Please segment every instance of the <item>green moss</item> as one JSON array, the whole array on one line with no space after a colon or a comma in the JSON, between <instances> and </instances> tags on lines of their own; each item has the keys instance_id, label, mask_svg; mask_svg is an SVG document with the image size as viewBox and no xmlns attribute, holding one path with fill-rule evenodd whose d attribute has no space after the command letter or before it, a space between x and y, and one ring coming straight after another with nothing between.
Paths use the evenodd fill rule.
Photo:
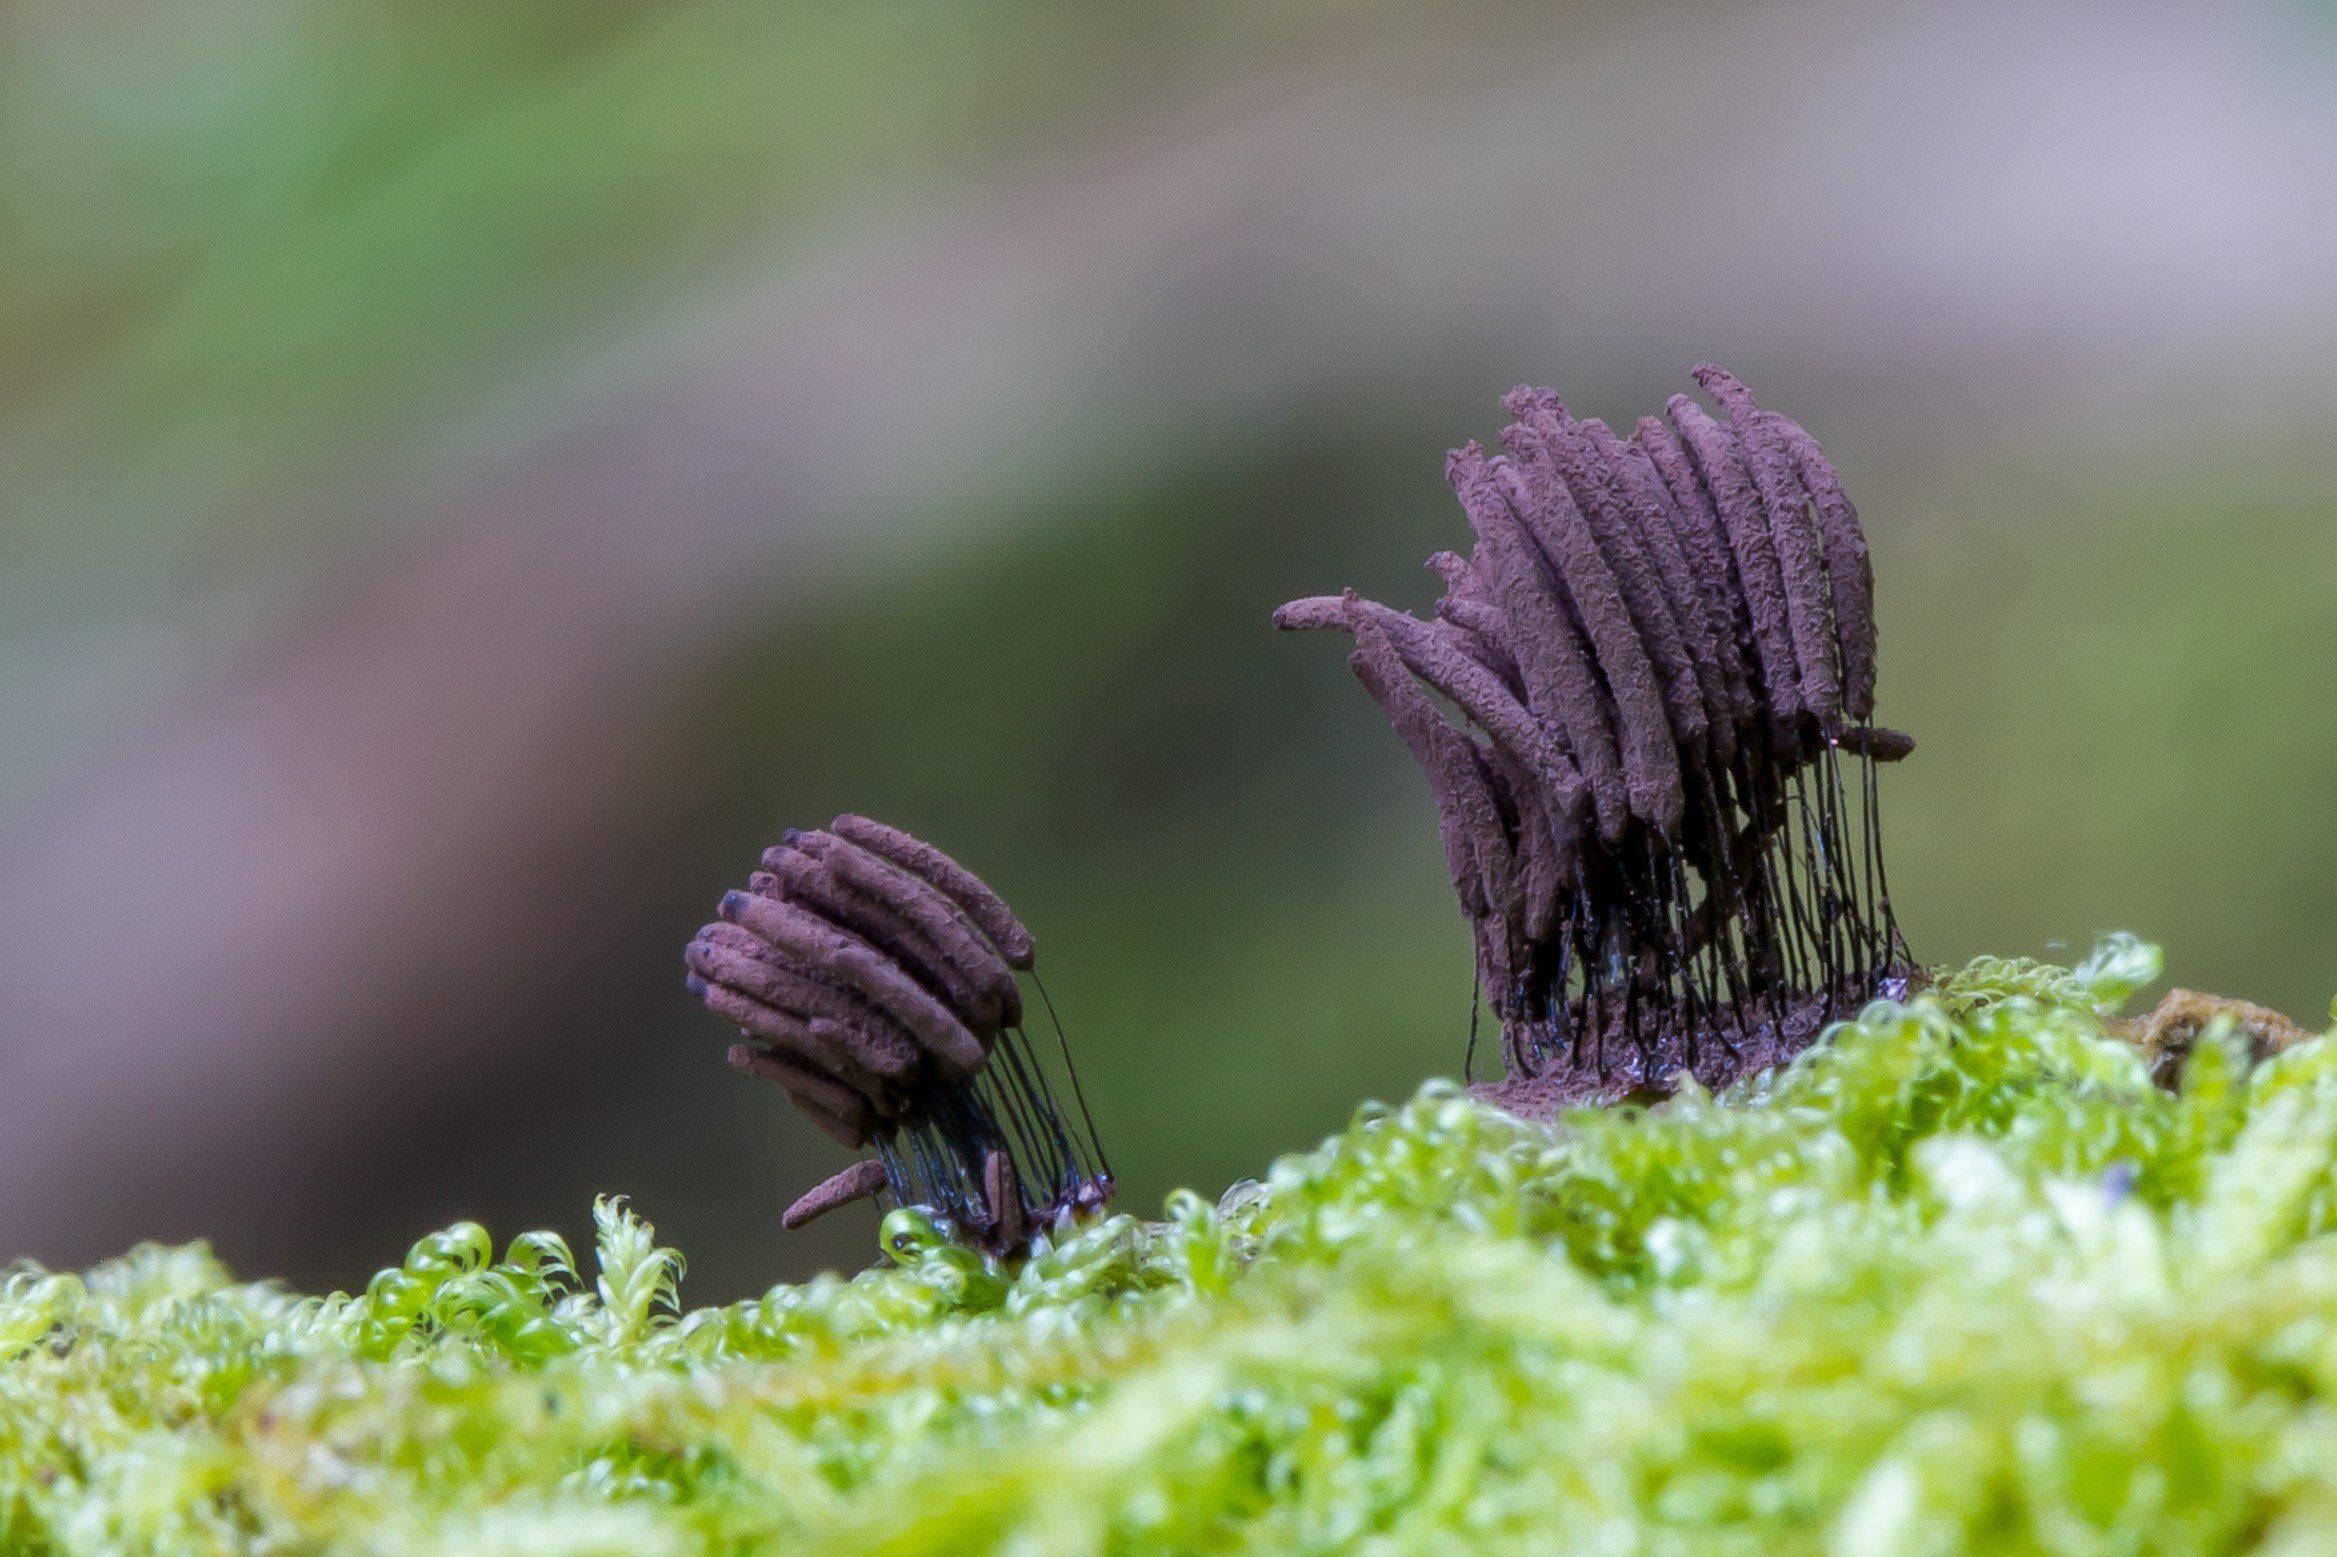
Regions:
<instances>
[{"instance_id":1,"label":"green moss","mask_svg":"<svg viewBox=\"0 0 2337 1557\"><path fill-rule=\"evenodd\" d=\"M0 1538L8 1550L344 1550L437 1552L1481 1550L1831 1552L2215 1550L2314 1542L2337 1510L2337 1047L2317 1040L2258 1067L2216 1034L2196 1047L2178 1095L2159 1092L2099 1017L2156 972L2155 952L2121 940L2076 970L1983 961L1904 1007L1878 1005L1788 1071L1734 1095L1572 1118L1554 1135L1482 1108L1440 1082L1211 1203L1180 1192L1161 1223L1113 1217L1008 1270L940 1242L908 1212L885 1224L898 1266L786 1288L729 1308L676 1311L680 1260L618 1203L604 1204L590 1286L555 1237L523 1236L498 1260L475 1225L432 1236L357 1297L306 1298L232 1281L202 1248L144 1248L80 1277L20 1268L0 1299Z\"/></svg>"}]
</instances>

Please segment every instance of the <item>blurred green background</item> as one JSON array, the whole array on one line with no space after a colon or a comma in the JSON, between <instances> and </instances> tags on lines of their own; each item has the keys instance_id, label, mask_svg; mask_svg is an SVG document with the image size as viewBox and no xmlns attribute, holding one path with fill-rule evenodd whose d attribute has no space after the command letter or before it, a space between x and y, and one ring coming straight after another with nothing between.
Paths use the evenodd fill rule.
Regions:
<instances>
[{"instance_id":1,"label":"blurred green background","mask_svg":"<svg viewBox=\"0 0 2337 1557\"><path fill-rule=\"evenodd\" d=\"M2335 287L2337 28L2322 5L1641 6L967 5L322 0L0 0L0 1253L80 1263L144 1238L212 1237L238 1269L345 1287L448 1218L579 1230L594 1191L624 1191L693 1257L691 1295L707 1301L874 1254L865 1211L782 1237L776 1210L839 1157L769 1091L723 1069L723 1033L680 990L680 945L780 828L860 808L926 834L988 875L1030 921L1131 1208L1186 1182L1211 1191L1462 1059L1470 975L1422 784L1329 643L1269 632L1274 603L1346 584L1419 608L1436 593L1419 560L1465 534L1439 476L1445 447L1499 428L1498 394L1523 379L1626 423L1718 358L1827 441L1866 517L1883 596L1883 717L1922 741L1884 790L1896 900L1919 956L2051 952L2124 926L2166 943L2173 980L2263 999L2315 1022L2337 984Z\"/></svg>"}]
</instances>

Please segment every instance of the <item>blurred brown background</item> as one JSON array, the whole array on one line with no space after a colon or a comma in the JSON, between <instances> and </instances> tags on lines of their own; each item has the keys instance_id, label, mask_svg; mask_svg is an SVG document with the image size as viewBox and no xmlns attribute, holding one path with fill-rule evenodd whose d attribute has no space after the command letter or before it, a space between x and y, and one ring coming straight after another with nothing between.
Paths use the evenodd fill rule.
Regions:
<instances>
[{"instance_id":1,"label":"blurred brown background","mask_svg":"<svg viewBox=\"0 0 2337 1557\"><path fill-rule=\"evenodd\" d=\"M238 1269L345 1287L451 1217L579 1231L594 1191L626 1191L693 1260L690 1296L708 1301L874 1253L865 1212L782 1238L776 1208L838 1156L768 1090L723 1069L723 1032L681 992L680 945L777 830L851 806L914 827L985 872L1030 920L1133 1209L1186 1182L1211 1190L1461 1060L1469 969L1419 779L1329 644L1270 634L1273 603L1346 583L1418 607L1435 593L1418 560L1464 533L1439 477L1445 447L1499 427L1498 393L1530 379L1611 420L1657 409L1699 357L1721 359L1828 442L1867 518L1884 599L1883 716L1923 742L1885 787L1894 887L1918 954L2045 953L2123 926L2166 942L2171 976L2319 1017L2337 980L2337 451L2330 436L2337 321L2337 17L2322 3L1462 6L749 5L702 0L0 0L0 1254L85 1263L142 1238L212 1237Z\"/></svg>"}]
</instances>

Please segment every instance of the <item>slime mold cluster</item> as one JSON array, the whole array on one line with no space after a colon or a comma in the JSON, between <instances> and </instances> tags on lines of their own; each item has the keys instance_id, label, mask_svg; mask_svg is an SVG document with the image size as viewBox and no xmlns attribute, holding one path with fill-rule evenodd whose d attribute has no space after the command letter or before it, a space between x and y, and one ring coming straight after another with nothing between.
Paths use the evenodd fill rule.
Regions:
<instances>
[{"instance_id":1,"label":"slime mold cluster","mask_svg":"<svg viewBox=\"0 0 2337 1557\"><path fill-rule=\"evenodd\" d=\"M886 824L846 812L823 830L791 830L742 889L724 894L718 920L704 927L686 950L690 988L741 1033L729 1056L734 1067L778 1082L798 1109L841 1145L876 1151L815 1187L783 1213L791 1229L845 1203L880 1193L940 1213L961 1236L991 1252L1016 1251L1059 1217L1097 1211L1109 1202L1113 1182L1092 1128L1071 1125L1022 1029L1024 1010L1017 974L1034 968L1036 947L1027 928L990 886L940 849Z\"/></svg>"},{"instance_id":2,"label":"slime mold cluster","mask_svg":"<svg viewBox=\"0 0 2337 1557\"><path fill-rule=\"evenodd\" d=\"M1664 1095L1683 1073L1712 1088L1781 1062L1878 994L1904 993L1915 970L1894 921L1883 869L1874 765L1906 757L1913 741L1872 723L1878 669L1872 583L1864 534L1831 462L1801 426L1764 407L1728 372L1706 364L1693 374L1726 413L1723 422L1685 395L1623 436L1597 419L1576 419L1549 389L1513 390L1498 455L1472 442L1450 454L1446 474L1476 537L1472 555L1435 554L1446 589L1430 621L1348 593L1290 601L1275 613L1278 627L1350 633L1351 665L1430 779L1453 887L1473 932L1480 984L1501 1023L1507 1078L1489 1094L1517 1112L1544 1116L1563 1104Z\"/></svg>"}]
</instances>

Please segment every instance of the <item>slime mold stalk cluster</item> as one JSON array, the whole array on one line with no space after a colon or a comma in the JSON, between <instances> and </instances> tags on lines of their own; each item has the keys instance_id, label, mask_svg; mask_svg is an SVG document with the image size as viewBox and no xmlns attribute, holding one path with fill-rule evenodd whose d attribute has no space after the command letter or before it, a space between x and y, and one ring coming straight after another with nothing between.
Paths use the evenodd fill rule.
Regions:
<instances>
[{"instance_id":1,"label":"slime mold stalk cluster","mask_svg":"<svg viewBox=\"0 0 2337 1557\"><path fill-rule=\"evenodd\" d=\"M1683 395L1623 436L1597 419L1576 419L1549 389L1511 391L1499 454L1470 443L1449 456L1446 474L1476 537L1471 556L1440 552L1428 561L1446 588L1430 621L1348 593L1290 601L1275 614L1279 628L1350 633L1352 668L1429 776L1452 883L1473 932L1479 981L1501 1024L1507 1078L1488 1092L1520 1113L1663 1094L1683 1071L1714 1087L1791 1056L1830 1021L1903 986L1914 970L1891 912L1881 853L1873 767L1908 755L1912 740L1874 725L1876 634L1867 546L1854 509L1819 444L1795 422L1760 407L1735 377L1709 364L1693 372L1725 420Z\"/></svg>"},{"instance_id":2,"label":"slime mold stalk cluster","mask_svg":"<svg viewBox=\"0 0 2337 1557\"><path fill-rule=\"evenodd\" d=\"M1024 1033L1019 974L1035 966L1033 938L1009 907L978 877L935 847L878 821L844 813L823 830L789 832L743 889L731 891L685 952L691 990L742 1034L729 1056L734 1067L778 1082L801 1112L840 1144L876 1152L801 1196L782 1218L791 1229L847 1202L881 1192L941 1214L966 1239L994 1253L1014 1253L1063 1214L1093 1212L1109 1202L1113 1182L1093 1130L1071 1125Z\"/></svg>"}]
</instances>

